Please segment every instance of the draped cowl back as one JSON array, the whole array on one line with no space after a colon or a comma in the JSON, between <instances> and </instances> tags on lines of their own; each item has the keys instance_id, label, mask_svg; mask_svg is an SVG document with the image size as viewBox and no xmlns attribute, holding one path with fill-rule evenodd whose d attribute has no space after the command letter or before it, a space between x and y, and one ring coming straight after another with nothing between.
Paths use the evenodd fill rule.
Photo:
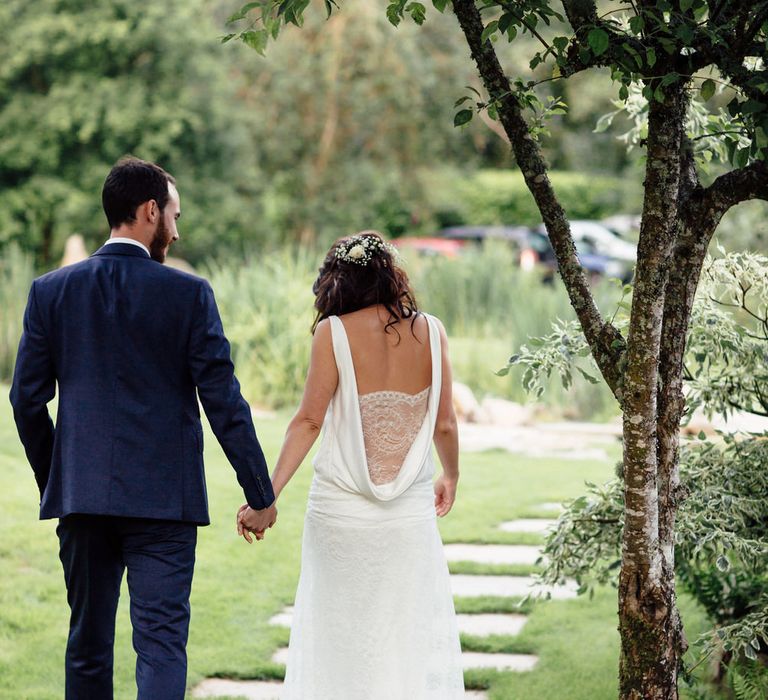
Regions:
<instances>
[{"instance_id":1,"label":"draped cowl back","mask_svg":"<svg viewBox=\"0 0 768 700\"><path fill-rule=\"evenodd\" d=\"M426 415L395 480L378 485L371 481L367 460L356 377L348 338L341 320L335 316L330 317L333 347L339 378L338 386L330 404L325 418L323 440L313 464L317 481L330 481L343 490L361 495L372 500L385 502L398 498L416 483L429 482L433 475L432 442L441 392L442 370L440 334L435 319L428 314L424 314L427 321L431 360L431 384Z\"/></svg>"}]
</instances>

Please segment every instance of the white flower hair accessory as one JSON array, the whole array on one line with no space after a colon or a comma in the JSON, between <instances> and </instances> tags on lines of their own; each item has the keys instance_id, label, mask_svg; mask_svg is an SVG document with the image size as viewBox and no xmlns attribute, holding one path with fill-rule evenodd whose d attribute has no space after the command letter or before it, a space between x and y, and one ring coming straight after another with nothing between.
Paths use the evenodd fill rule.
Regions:
<instances>
[{"instance_id":1,"label":"white flower hair accessory","mask_svg":"<svg viewBox=\"0 0 768 700\"><path fill-rule=\"evenodd\" d=\"M376 253L382 251L386 251L396 259L397 251L391 244L383 242L379 237L365 234L357 234L348 238L338 245L335 255L338 260L363 266L368 265Z\"/></svg>"}]
</instances>

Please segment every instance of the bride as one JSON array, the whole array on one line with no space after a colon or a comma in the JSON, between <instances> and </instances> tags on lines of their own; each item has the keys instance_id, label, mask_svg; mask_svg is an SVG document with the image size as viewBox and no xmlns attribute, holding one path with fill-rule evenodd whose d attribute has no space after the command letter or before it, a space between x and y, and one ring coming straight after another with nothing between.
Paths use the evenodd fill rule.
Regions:
<instances>
[{"instance_id":1,"label":"bride","mask_svg":"<svg viewBox=\"0 0 768 700\"><path fill-rule=\"evenodd\" d=\"M317 312L309 371L301 405L289 425L271 482L278 498L323 429L323 438L316 457L303 534L301 573L296 597L283 697L287 700L448 700L464 697L460 646L446 562L435 519L451 511L459 475L457 426L451 398L451 375L444 328L438 320L418 310L405 272L398 266L395 251L377 232L367 231L338 240L327 254L313 288ZM238 515L239 531L250 541L250 531L260 539L264 533L249 526L254 511L243 505ZM433 441L444 471L433 484Z\"/></svg>"}]
</instances>

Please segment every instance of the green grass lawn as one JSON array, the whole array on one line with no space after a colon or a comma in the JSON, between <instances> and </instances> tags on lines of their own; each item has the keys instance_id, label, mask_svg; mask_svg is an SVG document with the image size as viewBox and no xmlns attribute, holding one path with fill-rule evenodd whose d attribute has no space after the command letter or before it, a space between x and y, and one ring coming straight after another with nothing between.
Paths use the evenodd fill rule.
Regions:
<instances>
[{"instance_id":1,"label":"green grass lawn","mask_svg":"<svg viewBox=\"0 0 768 700\"><path fill-rule=\"evenodd\" d=\"M268 660L277 647L287 643L288 631L268 626L267 619L293 600L299 570L302 521L312 468L306 463L282 497L278 524L263 542L248 545L234 533L235 511L243 501L234 474L209 431L206 444L207 471L212 525L200 530L192 603L192 618L189 646L189 687L208 675L254 678L281 677L283 669ZM38 501L33 477L17 439L7 399L7 388L0 388L0 698L50 700L62 697L64 651L69 620L53 521L37 521ZM530 620L518 637L462 638L465 648L486 651L512 651L538 654L540 661L534 671L521 674L471 671L466 680L472 687L489 687L491 700L534 699L602 700L616 697L618 646L615 591L605 588L595 598L530 604ZM501 520L543 515L536 505L580 495L584 480L601 481L612 475L613 463L529 459L495 451L463 455L460 491L454 511L440 524L445 541L536 543L537 536L502 533L495 528ZM115 698L126 699L136 697L126 590L118 614L115 662ZM287 416L274 419L257 421L257 430L270 463L275 461ZM456 601L459 611L474 612L514 609L512 601L488 599ZM681 603L690 638L694 638L704 619L685 598ZM472 572L507 573L505 569L473 567ZM470 571L458 564L453 570Z\"/></svg>"}]
</instances>

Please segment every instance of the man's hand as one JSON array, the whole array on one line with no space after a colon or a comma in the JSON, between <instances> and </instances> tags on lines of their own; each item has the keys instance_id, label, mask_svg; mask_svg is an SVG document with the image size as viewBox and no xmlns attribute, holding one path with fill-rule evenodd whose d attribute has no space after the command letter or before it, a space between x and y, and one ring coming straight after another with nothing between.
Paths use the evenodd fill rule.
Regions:
<instances>
[{"instance_id":1,"label":"man's hand","mask_svg":"<svg viewBox=\"0 0 768 700\"><path fill-rule=\"evenodd\" d=\"M277 513L276 502L270 506L260 510L255 510L246 504L240 507L237 516L237 528L238 534L243 536L247 542L252 543L251 533L255 536L257 540L263 539L265 530L272 527L277 519Z\"/></svg>"}]
</instances>

